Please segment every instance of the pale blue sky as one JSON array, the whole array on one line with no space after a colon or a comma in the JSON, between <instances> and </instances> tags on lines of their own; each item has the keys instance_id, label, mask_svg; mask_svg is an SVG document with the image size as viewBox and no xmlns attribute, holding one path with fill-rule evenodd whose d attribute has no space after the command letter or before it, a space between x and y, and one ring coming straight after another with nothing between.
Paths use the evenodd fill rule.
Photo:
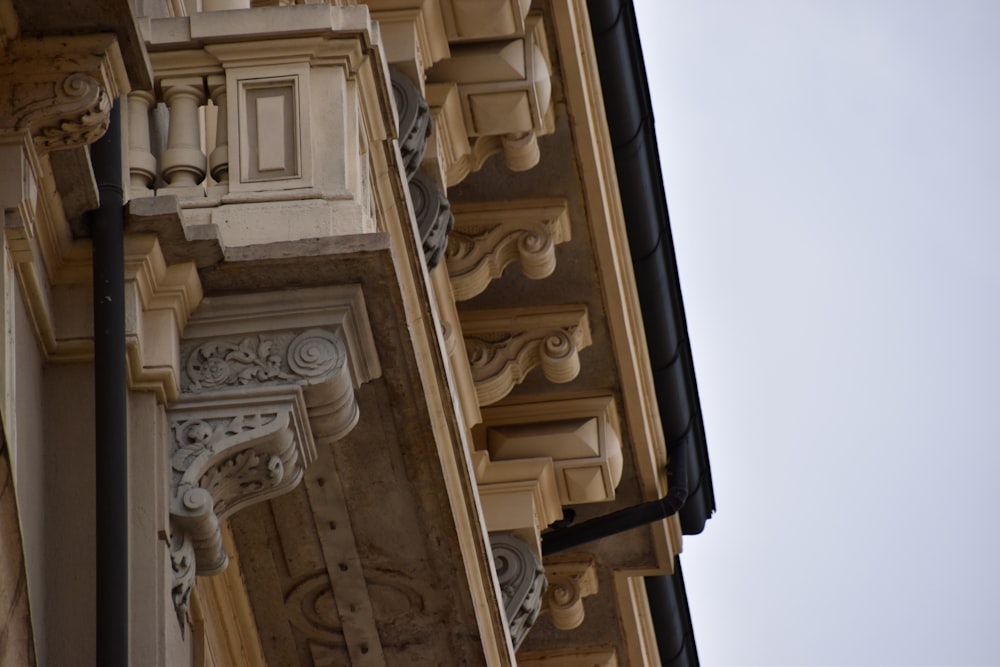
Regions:
<instances>
[{"instance_id":1,"label":"pale blue sky","mask_svg":"<svg viewBox=\"0 0 1000 667\"><path fill-rule=\"evenodd\" d=\"M1000 665L1000 519L1000 14L1000 0L947 2L816 0L759 1L637 0L646 64L654 99L660 149L719 509L702 535L685 540L684 566L701 665Z\"/></svg>"}]
</instances>

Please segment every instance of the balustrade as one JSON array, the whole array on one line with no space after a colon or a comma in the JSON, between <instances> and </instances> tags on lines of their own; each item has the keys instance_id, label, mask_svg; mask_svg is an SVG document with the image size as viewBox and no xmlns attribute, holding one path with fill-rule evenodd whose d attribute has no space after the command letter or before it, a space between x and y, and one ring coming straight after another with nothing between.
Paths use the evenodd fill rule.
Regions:
<instances>
[{"instance_id":1,"label":"balustrade","mask_svg":"<svg viewBox=\"0 0 1000 667\"><path fill-rule=\"evenodd\" d=\"M227 106L227 94L225 77L221 75L210 75L207 80L210 97L217 110L217 121L215 135L215 146L209 156L209 169L212 177L217 183L224 184L228 182L229 174L229 158Z\"/></svg>"},{"instance_id":2,"label":"balustrade","mask_svg":"<svg viewBox=\"0 0 1000 667\"><path fill-rule=\"evenodd\" d=\"M170 118L167 145L161 160L162 175L170 187L192 187L201 183L206 173L206 158L201 146L200 132L199 109L205 102L204 81L201 77L184 77L180 78L164 79L161 83L164 101L168 108Z\"/></svg>"},{"instance_id":3,"label":"balustrade","mask_svg":"<svg viewBox=\"0 0 1000 667\"><path fill-rule=\"evenodd\" d=\"M226 247L375 232L371 158L366 146L392 137L385 103L392 91L373 44L379 38L366 12L324 5L248 8L246 3L204 0L203 11L189 16L151 20L146 34L155 80L154 93L136 93L128 97L130 198L175 194L185 215L185 228L202 237L217 236Z\"/></svg>"}]
</instances>

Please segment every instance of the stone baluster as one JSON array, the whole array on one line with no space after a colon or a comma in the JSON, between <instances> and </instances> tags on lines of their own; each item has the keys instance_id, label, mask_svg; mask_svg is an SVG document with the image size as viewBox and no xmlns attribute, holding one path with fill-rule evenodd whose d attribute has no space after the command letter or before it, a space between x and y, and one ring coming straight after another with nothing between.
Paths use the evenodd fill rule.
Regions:
<instances>
[{"instance_id":1,"label":"stone baluster","mask_svg":"<svg viewBox=\"0 0 1000 667\"><path fill-rule=\"evenodd\" d=\"M209 155L209 167L212 178L219 184L227 183L229 179L229 159L226 79L224 75L213 75L208 77L209 94L218 111L215 138L215 146Z\"/></svg>"},{"instance_id":2,"label":"stone baluster","mask_svg":"<svg viewBox=\"0 0 1000 667\"><path fill-rule=\"evenodd\" d=\"M162 157L161 163L163 175L169 186L182 187L190 187L198 185L204 179L206 171L206 158L200 147L200 131L198 109L205 101L204 85L201 77L180 77L162 80L161 84L164 99L168 107L170 114L167 147Z\"/></svg>"},{"instance_id":3,"label":"stone baluster","mask_svg":"<svg viewBox=\"0 0 1000 667\"><path fill-rule=\"evenodd\" d=\"M155 101L152 93L145 91L134 91L128 94L128 120L130 188L132 197L150 193L157 173L157 161L151 151L149 113Z\"/></svg>"}]
</instances>

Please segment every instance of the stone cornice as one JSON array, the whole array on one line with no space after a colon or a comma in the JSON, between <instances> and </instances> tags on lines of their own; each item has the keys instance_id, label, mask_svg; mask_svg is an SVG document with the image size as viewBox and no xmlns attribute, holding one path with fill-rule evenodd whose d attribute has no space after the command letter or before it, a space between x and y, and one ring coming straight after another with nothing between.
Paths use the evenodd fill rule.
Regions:
<instances>
[{"instance_id":1,"label":"stone cornice","mask_svg":"<svg viewBox=\"0 0 1000 667\"><path fill-rule=\"evenodd\" d=\"M650 499L663 496L665 485L666 449L659 415L628 242L593 42L590 36L589 17L585 0L560 0L552 4L552 20L560 59L563 85L567 106L580 130L576 145L591 231L613 348L621 378L624 417L629 429L644 497ZM681 539L678 519L673 517L665 523L667 530L654 529L659 561L667 567L680 548Z\"/></svg>"}]
</instances>

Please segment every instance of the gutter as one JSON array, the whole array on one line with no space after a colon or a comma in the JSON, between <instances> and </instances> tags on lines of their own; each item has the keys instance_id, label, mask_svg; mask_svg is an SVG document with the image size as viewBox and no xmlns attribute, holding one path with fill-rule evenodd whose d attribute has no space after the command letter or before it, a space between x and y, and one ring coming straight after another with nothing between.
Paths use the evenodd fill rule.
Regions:
<instances>
[{"instance_id":1,"label":"gutter","mask_svg":"<svg viewBox=\"0 0 1000 667\"><path fill-rule=\"evenodd\" d=\"M659 521L674 515L683 507L688 496L686 462L687 448L679 445L671 455L668 470L669 491L665 497L629 507L577 524L551 531L542 535L542 555L546 556L568 550L589 542L614 535L633 528Z\"/></svg>"},{"instance_id":2,"label":"gutter","mask_svg":"<svg viewBox=\"0 0 1000 667\"><path fill-rule=\"evenodd\" d=\"M99 191L99 207L89 213L93 250L94 344L97 568L96 575L96 664L106 667L127 667L129 643L129 560L127 426L127 392L124 291L124 225L122 165L121 106L117 99L111 111L109 127L104 136L90 146L91 159Z\"/></svg>"},{"instance_id":3,"label":"gutter","mask_svg":"<svg viewBox=\"0 0 1000 667\"><path fill-rule=\"evenodd\" d=\"M699 534L716 508L706 441L671 232L655 133L652 108L635 15L631 0L588 0L588 7L630 248L660 414L669 453L681 445L686 449L688 498L679 513L683 534Z\"/></svg>"},{"instance_id":4,"label":"gutter","mask_svg":"<svg viewBox=\"0 0 1000 667\"><path fill-rule=\"evenodd\" d=\"M668 456L668 494L664 497L566 528L559 528L543 535L542 553L552 553L678 513L684 535L699 534L716 508L705 434L664 189L649 90L632 0L588 0L588 10L633 266ZM645 578L646 591L661 664L670 667L696 667L699 662L679 557L675 557L673 574Z\"/></svg>"},{"instance_id":5,"label":"gutter","mask_svg":"<svg viewBox=\"0 0 1000 667\"><path fill-rule=\"evenodd\" d=\"M661 663L664 667L696 667L699 663L679 555L674 560L674 574L654 577L645 577L645 584L650 612L655 631L656 641Z\"/></svg>"}]
</instances>

